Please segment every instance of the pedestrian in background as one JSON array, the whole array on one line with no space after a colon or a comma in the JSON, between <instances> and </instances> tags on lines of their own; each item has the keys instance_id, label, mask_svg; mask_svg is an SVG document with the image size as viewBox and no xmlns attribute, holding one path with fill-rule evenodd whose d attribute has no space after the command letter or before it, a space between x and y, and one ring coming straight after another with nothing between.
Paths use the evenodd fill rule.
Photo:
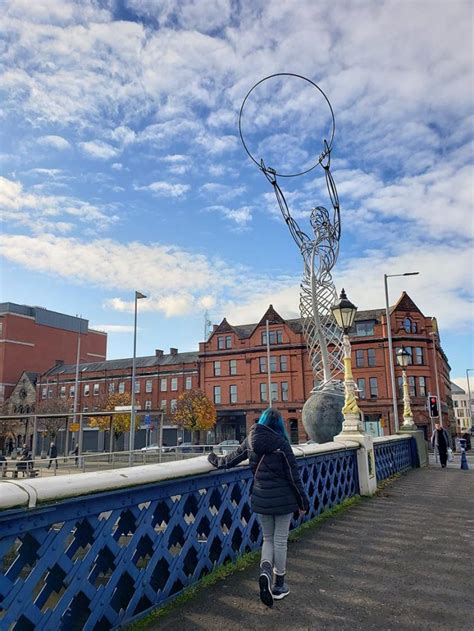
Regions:
<instances>
[{"instance_id":1,"label":"pedestrian in background","mask_svg":"<svg viewBox=\"0 0 474 631\"><path fill-rule=\"evenodd\" d=\"M309 508L308 498L302 484L297 463L289 441L281 414L274 407L264 411L256 425L252 427L248 435L239 447L228 455L221 457L212 452L208 457L209 463L218 468L230 468L248 458L254 477L251 495L251 508L258 516L263 532L263 543L261 557L259 582L260 598L265 605L272 607L274 599L282 599L291 592L285 580L287 552L287 541L292 514L298 510L303 515Z\"/></svg>"},{"instance_id":2,"label":"pedestrian in background","mask_svg":"<svg viewBox=\"0 0 474 631\"><path fill-rule=\"evenodd\" d=\"M448 454L448 449L450 446L450 440L449 435L446 429L437 421L431 440L431 444L433 449L438 451L439 456L441 465L442 468L446 468L447 464Z\"/></svg>"},{"instance_id":3,"label":"pedestrian in background","mask_svg":"<svg viewBox=\"0 0 474 631\"><path fill-rule=\"evenodd\" d=\"M54 466L57 471L58 466L57 457L57 448L54 442L51 442L49 451L48 454L49 459L50 457L49 463L47 468L50 469L52 463L54 462Z\"/></svg>"}]
</instances>

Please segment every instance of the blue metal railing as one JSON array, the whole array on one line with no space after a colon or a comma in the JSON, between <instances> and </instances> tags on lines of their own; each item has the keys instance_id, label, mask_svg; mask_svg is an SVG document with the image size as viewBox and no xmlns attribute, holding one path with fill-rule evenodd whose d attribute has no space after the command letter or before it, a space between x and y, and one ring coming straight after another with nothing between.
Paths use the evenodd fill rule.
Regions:
<instances>
[{"instance_id":1,"label":"blue metal railing","mask_svg":"<svg viewBox=\"0 0 474 631\"><path fill-rule=\"evenodd\" d=\"M385 442L374 442L374 451L377 481L379 482L392 476L397 473L403 472L415 467L419 466L415 438L401 438L398 440L388 440Z\"/></svg>"},{"instance_id":2,"label":"blue metal railing","mask_svg":"<svg viewBox=\"0 0 474 631\"><path fill-rule=\"evenodd\" d=\"M11 631L48 630L104 631L130 621L179 594L184 588L200 579L216 567L262 545L260 528L250 508L251 472L247 466L227 471L222 471L65 500L31 509L0 511L0 628ZM357 450L353 448L299 458L302 479L310 499L310 509L307 515L293 518L292 528L358 493Z\"/></svg>"}]
</instances>

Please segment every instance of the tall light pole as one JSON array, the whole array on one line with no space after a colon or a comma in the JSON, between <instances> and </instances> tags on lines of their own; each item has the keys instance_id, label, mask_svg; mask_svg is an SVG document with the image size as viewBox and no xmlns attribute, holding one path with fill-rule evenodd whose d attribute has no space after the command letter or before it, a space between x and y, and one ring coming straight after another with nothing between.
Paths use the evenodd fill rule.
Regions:
<instances>
[{"instance_id":1,"label":"tall light pole","mask_svg":"<svg viewBox=\"0 0 474 631\"><path fill-rule=\"evenodd\" d=\"M474 424L473 422L472 411L471 396L471 392L469 378L469 372L473 372L474 370L473 368L469 369L466 369L466 374L468 390L469 406L469 412L470 428L470 432Z\"/></svg>"},{"instance_id":2,"label":"tall light pole","mask_svg":"<svg viewBox=\"0 0 474 631\"><path fill-rule=\"evenodd\" d=\"M409 362L410 355L403 347L397 351L397 359L398 365L402 368L403 390L403 399L404 405L403 418L404 420L402 429L408 430L412 430L416 429L413 419L413 414L411 408L411 404L406 370Z\"/></svg>"},{"instance_id":3,"label":"tall light pole","mask_svg":"<svg viewBox=\"0 0 474 631\"><path fill-rule=\"evenodd\" d=\"M440 394L439 377L438 373L437 356L437 348L436 343L439 339L437 323L436 318L432 318L432 331L428 334L432 337L433 345L433 359L435 374L435 380L436 390L438 402L438 411L440 424L443 426L442 408L442 404ZM432 431L433 433L433 426Z\"/></svg>"},{"instance_id":4,"label":"tall light pole","mask_svg":"<svg viewBox=\"0 0 474 631\"><path fill-rule=\"evenodd\" d=\"M347 299L344 289L342 289L339 302L331 308L332 314L338 325L343 331L344 369L344 379L345 397L342 412L344 419L342 429L342 433L363 433L364 429L361 420L361 411L358 406L356 395L356 387L352 372L351 347L348 333L353 324L357 311L357 307Z\"/></svg>"},{"instance_id":5,"label":"tall light pole","mask_svg":"<svg viewBox=\"0 0 474 631\"><path fill-rule=\"evenodd\" d=\"M73 421L75 425L77 422L77 413L78 399L79 377L79 372L81 341L81 325L79 322L79 330L77 344L76 366L75 377L74 395L73 410ZM82 441L78 440L79 448L83 447L82 446ZM81 453L79 450L79 456Z\"/></svg>"},{"instance_id":6,"label":"tall light pole","mask_svg":"<svg viewBox=\"0 0 474 631\"><path fill-rule=\"evenodd\" d=\"M270 348L269 325L269 321L267 318L266 323L266 339L267 345L266 343L267 351L267 377L268 399L269 407L273 406L272 405L271 381L271 368L270 363L271 359L270 352Z\"/></svg>"},{"instance_id":7,"label":"tall light pole","mask_svg":"<svg viewBox=\"0 0 474 631\"><path fill-rule=\"evenodd\" d=\"M389 304L388 285L387 278L416 275L420 272L408 272L408 273L384 275L385 298L386 306L386 323L389 354L389 361L391 380L392 397L395 433L399 431L399 425L396 388L394 363L392 338L390 314Z\"/></svg>"},{"instance_id":8,"label":"tall light pole","mask_svg":"<svg viewBox=\"0 0 474 631\"><path fill-rule=\"evenodd\" d=\"M134 311L134 337L133 348L132 371L131 398L130 440L130 456L129 460L131 465L133 462L133 455L135 439L135 384L136 362L136 348L137 326L137 306L138 300L146 298L147 296L135 290Z\"/></svg>"}]
</instances>

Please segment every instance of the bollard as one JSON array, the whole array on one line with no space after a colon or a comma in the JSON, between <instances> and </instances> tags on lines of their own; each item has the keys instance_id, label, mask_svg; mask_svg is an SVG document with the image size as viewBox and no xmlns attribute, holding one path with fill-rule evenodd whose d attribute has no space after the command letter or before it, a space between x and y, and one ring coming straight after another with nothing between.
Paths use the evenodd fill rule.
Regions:
<instances>
[{"instance_id":1,"label":"bollard","mask_svg":"<svg viewBox=\"0 0 474 631\"><path fill-rule=\"evenodd\" d=\"M460 445L461 453L461 464L460 466L461 470L469 470L469 468L466 455L466 449L467 443L466 439L461 438L459 441Z\"/></svg>"}]
</instances>

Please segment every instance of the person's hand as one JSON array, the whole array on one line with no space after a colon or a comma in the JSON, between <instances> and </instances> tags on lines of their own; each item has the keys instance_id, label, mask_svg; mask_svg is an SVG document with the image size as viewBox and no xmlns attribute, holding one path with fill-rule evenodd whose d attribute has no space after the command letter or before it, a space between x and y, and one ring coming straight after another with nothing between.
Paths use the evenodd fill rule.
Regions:
<instances>
[{"instance_id":1,"label":"person's hand","mask_svg":"<svg viewBox=\"0 0 474 631\"><path fill-rule=\"evenodd\" d=\"M307 511L303 509L299 509L299 515L301 516L305 515Z\"/></svg>"}]
</instances>

